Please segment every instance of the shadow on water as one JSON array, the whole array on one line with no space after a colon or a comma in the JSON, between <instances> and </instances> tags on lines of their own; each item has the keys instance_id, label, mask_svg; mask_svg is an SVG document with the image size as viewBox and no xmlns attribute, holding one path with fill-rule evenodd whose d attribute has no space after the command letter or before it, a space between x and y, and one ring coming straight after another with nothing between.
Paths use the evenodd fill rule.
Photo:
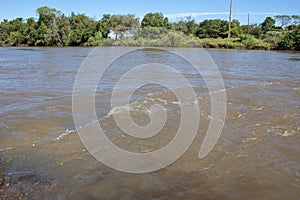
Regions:
<instances>
[{"instance_id":1,"label":"shadow on water","mask_svg":"<svg viewBox=\"0 0 300 200\"><path fill-rule=\"evenodd\" d=\"M292 57L294 58L289 58L289 60L294 61L300 61L300 57Z\"/></svg>"}]
</instances>

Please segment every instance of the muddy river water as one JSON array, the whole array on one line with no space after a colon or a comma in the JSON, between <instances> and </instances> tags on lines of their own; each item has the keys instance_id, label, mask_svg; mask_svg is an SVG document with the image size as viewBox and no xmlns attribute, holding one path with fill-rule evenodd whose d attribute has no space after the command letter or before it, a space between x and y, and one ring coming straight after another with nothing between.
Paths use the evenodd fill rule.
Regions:
<instances>
[{"instance_id":1,"label":"muddy river water","mask_svg":"<svg viewBox=\"0 0 300 200\"><path fill-rule=\"evenodd\" d=\"M16 48L0 48L0 169L4 174L4 181L0 189L0 199L185 199L300 199L300 54L288 52L233 50L212 49L207 51L218 67L225 85L227 100L227 111L225 123L221 136L210 154L203 159L199 159L198 154L210 120L210 96L201 76L182 62L171 56L165 56L163 51L147 49L141 50L136 54L115 64L98 85L95 100L98 122L103 125L107 137L121 148L142 153L149 152L162 147L171 141L178 127L180 118L178 98L166 88L153 83L137 89L131 98L130 107L131 118L142 126L149 123L149 116L146 111L152 104L159 104L166 108L168 116L166 125L159 134L147 139L136 139L125 134L117 127L112 114L122 115L122 107L116 108L110 105L110 92L126 65L133 64L139 60L160 61L175 67L191 84L197 96L201 112L198 131L194 141L188 150L174 163L160 170L148 173L134 174L117 171L106 166L94 158L82 143L77 133L72 114L72 98L73 86L78 69L91 50L90 48ZM120 50L119 48L100 48L99 61L110 59L109 55ZM178 49L183 52L197 54L200 49ZM200 56L194 63L205 68ZM172 53L177 49L166 49ZM156 78L157 74L148 74ZM209 75L210 71L203 71Z\"/></svg>"}]
</instances>

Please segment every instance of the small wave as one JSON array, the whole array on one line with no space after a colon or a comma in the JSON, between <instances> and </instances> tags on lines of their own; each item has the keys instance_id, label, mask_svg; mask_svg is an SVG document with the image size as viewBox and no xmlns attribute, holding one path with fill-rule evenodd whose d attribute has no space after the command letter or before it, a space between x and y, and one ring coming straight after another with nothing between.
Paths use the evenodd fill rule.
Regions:
<instances>
[{"instance_id":1,"label":"small wave","mask_svg":"<svg viewBox=\"0 0 300 200\"><path fill-rule=\"evenodd\" d=\"M103 119L107 118L113 115L118 115L122 114L126 112L133 112L143 114L147 114L148 116L151 112L152 111L145 106L142 106L148 103L147 102L143 102L143 104L129 105L119 106L113 107Z\"/></svg>"},{"instance_id":2,"label":"small wave","mask_svg":"<svg viewBox=\"0 0 300 200\"><path fill-rule=\"evenodd\" d=\"M133 107L127 104L128 105L121 106L117 106L112 108L109 112L104 118L107 118L115 114L118 114L126 112L133 111L134 109Z\"/></svg>"},{"instance_id":3,"label":"small wave","mask_svg":"<svg viewBox=\"0 0 300 200\"><path fill-rule=\"evenodd\" d=\"M68 135L71 133L76 132L76 130L72 130L66 129L66 131L65 132L60 134L59 136L54 139L55 141L59 140Z\"/></svg>"},{"instance_id":4,"label":"small wave","mask_svg":"<svg viewBox=\"0 0 300 200\"><path fill-rule=\"evenodd\" d=\"M191 99L186 101L186 102L175 101L171 98L167 98L170 96L169 95L166 91L152 94L147 94L147 96L143 97L140 98L129 104L118 106L113 107L103 119L107 118L115 114L121 114L125 112L133 112L145 114L150 114L149 106L156 104L160 104L167 107L171 105L179 105L192 106L198 104L201 97L197 97L196 99L192 98Z\"/></svg>"},{"instance_id":5,"label":"small wave","mask_svg":"<svg viewBox=\"0 0 300 200\"><path fill-rule=\"evenodd\" d=\"M266 82L261 85L267 86L274 85L279 85L282 83L278 81L274 81L276 82Z\"/></svg>"}]
</instances>

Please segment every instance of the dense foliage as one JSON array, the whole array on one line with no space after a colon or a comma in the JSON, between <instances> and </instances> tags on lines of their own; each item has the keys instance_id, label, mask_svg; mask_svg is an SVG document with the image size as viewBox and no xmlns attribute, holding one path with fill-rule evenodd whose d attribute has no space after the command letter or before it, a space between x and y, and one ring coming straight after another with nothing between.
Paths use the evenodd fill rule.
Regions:
<instances>
[{"instance_id":1,"label":"dense foliage","mask_svg":"<svg viewBox=\"0 0 300 200\"><path fill-rule=\"evenodd\" d=\"M233 20L231 26L232 39L227 39L228 27L228 21L219 19L209 20L205 20L199 23L189 17L180 20L174 23L170 23L168 18L161 13L149 13L144 16L142 20L131 14L123 15L116 15L104 14L100 20L96 20L89 17L84 14L71 13L71 16L66 16L56 9L47 7L42 7L37 9L38 19L31 18L27 19L17 18L10 21L6 19L0 23L0 46L76 46L80 45L89 46L107 45L132 46L198 46L211 47L269 49L300 50L300 16L278 15L273 18L268 16L261 24L241 25L238 20Z\"/></svg>"}]
</instances>

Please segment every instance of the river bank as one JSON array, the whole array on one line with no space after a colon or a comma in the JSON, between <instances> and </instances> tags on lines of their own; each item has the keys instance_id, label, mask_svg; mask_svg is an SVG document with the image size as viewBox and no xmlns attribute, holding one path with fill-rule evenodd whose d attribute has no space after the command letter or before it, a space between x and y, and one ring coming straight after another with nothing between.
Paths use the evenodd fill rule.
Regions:
<instances>
[{"instance_id":1,"label":"river bank","mask_svg":"<svg viewBox=\"0 0 300 200\"><path fill-rule=\"evenodd\" d=\"M61 47L65 48L68 47L72 48L77 47L130 47L156 47L187 48L196 48L219 49L226 49L249 50L269 50L292 51L300 51L298 48L291 50L286 50L279 47L271 43L266 42L263 40L257 39L251 36L243 38L205 38L201 39L193 37L181 36L174 34L172 36L168 36L157 39L147 38L136 38L132 37L124 38L116 40L111 38L103 40L99 45L90 45L89 43L85 43L77 46L30 46L22 44L14 45L13 46L5 44L0 43L0 47L52 47L57 48Z\"/></svg>"}]
</instances>

